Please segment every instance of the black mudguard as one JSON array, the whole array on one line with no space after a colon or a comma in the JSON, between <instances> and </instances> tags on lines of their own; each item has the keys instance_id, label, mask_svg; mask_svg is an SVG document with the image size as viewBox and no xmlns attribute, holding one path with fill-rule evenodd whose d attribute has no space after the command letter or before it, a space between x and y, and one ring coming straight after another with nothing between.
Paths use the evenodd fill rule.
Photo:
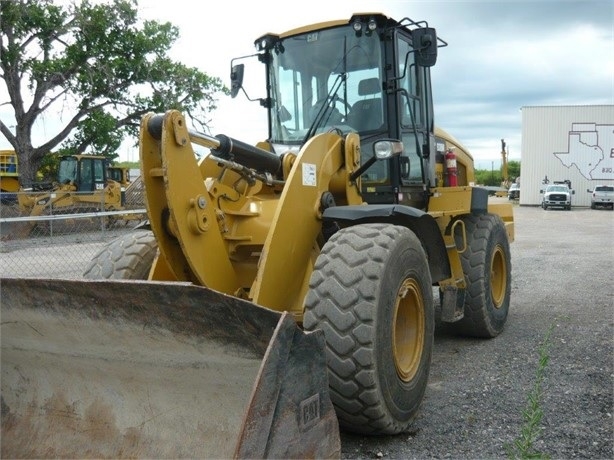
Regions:
<instances>
[{"instance_id":1,"label":"black mudguard","mask_svg":"<svg viewBox=\"0 0 614 460\"><path fill-rule=\"evenodd\" d=\"M326 222L336 222L341 228L366 223L385 222L406 227L412 230L421 240L428 257L432 280L434 283L451 276L451 271L444 241L439 228L434 218L427 213L416 208L397 204L389 205L378 205L336 206L325 209L322 219Z\"/></svg>"}]
</instances>

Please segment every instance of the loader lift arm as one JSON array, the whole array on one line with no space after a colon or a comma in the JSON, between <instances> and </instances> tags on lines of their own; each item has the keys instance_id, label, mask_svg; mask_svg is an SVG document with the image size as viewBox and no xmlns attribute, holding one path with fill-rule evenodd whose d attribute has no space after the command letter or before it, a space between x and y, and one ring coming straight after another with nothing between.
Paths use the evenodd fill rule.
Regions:
<instances>
[{"instance_id":1,"label":"loader lift arm","mask_svg":"<svg viewBox=\"0 0 614 460\"><path fill-rule=\"evenodd\" d=\"M152 230L157 237L161 255L156 263L166 263L177 280L193 282L229 294L243 297L268 308L291 311L300 320L313 258L317 256L318 249L315 243L321 230L322 197L329 192L337 203L360 204L359 181L350 181L345 170L358 168L360 159L358 136L352 133L344 139L333 133L312 138L299 155L287 155L283 161L271 153L224 138L225 142L187 131L182 114L170 111L162 117L151 114L142 122L141 143L142 172L148 196L148 213ZM212 155L198 163L192 147L192 140L212 148ZM217 153L225 145L231 147L220 154L241 163L231 171L227 162L220 162ZM246 177L238 170L247 164L259 167L263 172ZM288 247L293 248L292 259L288 258ZM288 232L288 228L300 228L299 232Z\"/></svg>"}]
</instances>

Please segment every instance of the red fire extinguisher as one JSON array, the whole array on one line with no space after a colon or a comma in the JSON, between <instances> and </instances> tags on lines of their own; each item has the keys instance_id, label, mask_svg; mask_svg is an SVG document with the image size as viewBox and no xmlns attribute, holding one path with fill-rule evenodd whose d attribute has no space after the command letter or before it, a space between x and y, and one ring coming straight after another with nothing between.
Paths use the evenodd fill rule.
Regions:
<instances>
[{"instance_id":1,"label":"red fire extinguisher","mask_svg":"<svg viewBox=\"0 0 614 460\"><path fill-rule=\"evenodd\" d=\"M457 171L458 173L457 167L457 163L456 156L452 150L453 149L448 149L445 155L446 167L447 178L448 186L453 187L458 186Z\"/></svg>"}]
</instances>

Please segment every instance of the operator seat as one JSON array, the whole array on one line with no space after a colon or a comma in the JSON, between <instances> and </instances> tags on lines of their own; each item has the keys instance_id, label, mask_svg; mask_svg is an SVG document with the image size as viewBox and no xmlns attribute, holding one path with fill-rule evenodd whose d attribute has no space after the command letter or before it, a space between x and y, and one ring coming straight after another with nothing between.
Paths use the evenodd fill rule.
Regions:
<instances>
[{"instance_id":1,"label":"operator seat","mask_svg":"<svg viewBox=\"0 0 614 460\"><path fill-rule=\"evenodd\" d=\"M383 123L383 107L381 95L382 89L380 82L378 78L369 78L360 81L358 85L358 96L373 96L356 101L348 114L347 123L358 131L366 131L380 128Z\"/></svg>"}]
</instances>

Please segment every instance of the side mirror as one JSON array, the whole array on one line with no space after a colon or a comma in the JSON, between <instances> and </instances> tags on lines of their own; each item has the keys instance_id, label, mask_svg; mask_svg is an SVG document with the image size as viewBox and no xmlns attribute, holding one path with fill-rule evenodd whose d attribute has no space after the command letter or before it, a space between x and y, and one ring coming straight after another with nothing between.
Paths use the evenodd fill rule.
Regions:
<instances>
[{"instance_id":1,"label":"side mirror","mask_svg":"<svg viewBox=\"0 0 614 460\"><path fill-rule=\"evenodd\" d=\"M415 52L415 60L417 64L423 67L430 67L436 64L437 56L437 37L435 28L425 27L412 30L413 45Z\"/></svg>"},{"instance_id":2,"label":"side mirror","mask_svg":"<svg viewBox=\"0 0 614 460\"><path fill-rule=\"evenodd\" d=\"M230 94L232 98L235 98L242 87L242 85L244 74L244 64L239 64L231 67L230 82L231 80L231 89Z\"/></svg>"}]
</instances>

